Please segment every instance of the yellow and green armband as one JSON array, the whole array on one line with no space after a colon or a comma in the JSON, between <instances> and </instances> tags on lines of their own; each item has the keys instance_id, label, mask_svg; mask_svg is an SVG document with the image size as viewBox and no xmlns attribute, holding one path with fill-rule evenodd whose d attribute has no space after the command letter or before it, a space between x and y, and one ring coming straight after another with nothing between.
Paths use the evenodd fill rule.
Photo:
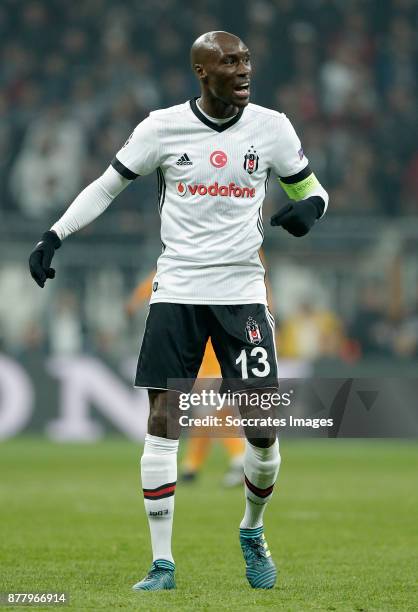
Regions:
<instances>
[{"instance_id":1,"label":"yellow and green armband","mask_svg":"<svg viewBox=\"0 0 418 612\"><path fill-rule=\"evenodd\" d=\"M317 188L320 184L315 175L307 165L303 170L293 176L285 177L279 177L279 183L285 192L291 200L299 201L305 198Z\"/></svg>"}]
</instances>

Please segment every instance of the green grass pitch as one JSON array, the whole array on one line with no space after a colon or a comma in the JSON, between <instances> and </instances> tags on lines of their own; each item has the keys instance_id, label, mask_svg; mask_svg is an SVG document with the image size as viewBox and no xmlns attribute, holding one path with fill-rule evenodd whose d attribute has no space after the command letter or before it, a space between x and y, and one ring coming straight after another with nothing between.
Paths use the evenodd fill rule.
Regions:
<instances>
[{"instance_id":1,"label":"green grass pitch","mask_svg":"<svg viewBox=\"0 0 418 612\"><path fill-rule=\"evenodd\" d=\"M223 490L219 484L226 461L221 449L215 450L198 484L177 486L173 552L177 563L177 591L155 593L132 593L129 587L144 575L150 564L149 536L139 488L139 450L133 443L115 438L95 445L58 445L38 439L22 438L0 444L0 591L66 591L70 597L69 610L252 610L265 609L290 611L321 610L385 611L418 609L416 579L418 542L417 505L418 444L412 442L328 440L290 441L281 444L282 466L277 488L265 516L266 536L280 572L277 586L271 591L253 591L246 582L237 533L243 509L243 490Z\"/></svg>"}]
</instances>

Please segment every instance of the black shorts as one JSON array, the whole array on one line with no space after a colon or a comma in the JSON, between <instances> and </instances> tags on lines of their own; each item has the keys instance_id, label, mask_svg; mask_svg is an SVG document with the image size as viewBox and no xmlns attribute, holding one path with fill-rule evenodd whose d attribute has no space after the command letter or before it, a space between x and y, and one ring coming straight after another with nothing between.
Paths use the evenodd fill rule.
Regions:
<instances>
[{"instance_id":1,"label":"black shorts","mask_svg":"<svg viewBox=\"0 0 418 612\"><path fill-rule=\"evenodd\" d=\"M221 368L222 377L232 391L253 388L278 388L278 378L274 331L274 319L264 304L226 305L197 305L166 303L154 303L150 307L138 361L135 386L144 388L180 391L188 391L192 388L200 367L208 339L211 338L213 347Z\"/></svg>"}]
</instances>

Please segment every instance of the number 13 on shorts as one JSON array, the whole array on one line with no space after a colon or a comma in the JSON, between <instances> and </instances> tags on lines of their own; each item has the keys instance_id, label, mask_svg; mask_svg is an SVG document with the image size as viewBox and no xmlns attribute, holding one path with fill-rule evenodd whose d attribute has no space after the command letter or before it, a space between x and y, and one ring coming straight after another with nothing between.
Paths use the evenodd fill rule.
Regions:
<instances>
[{"instance_id":1,"label":"number 13 on shorts","mask_svg":"<svg viewBox=\"0 0 418 612\"><path fill-rule=\"evenodd\" d=\"M235 362L235 364L241 366L241 379L249 379L249 371L251 376L260 377L264 377L269 375L271 370L270 364L268 360L268 354L266 349L262 347L255 347L250 350L243 348ZM257 358L257 366L248 368L248 360L247 351L250 358Z\"/></svg>"}]
</instances>

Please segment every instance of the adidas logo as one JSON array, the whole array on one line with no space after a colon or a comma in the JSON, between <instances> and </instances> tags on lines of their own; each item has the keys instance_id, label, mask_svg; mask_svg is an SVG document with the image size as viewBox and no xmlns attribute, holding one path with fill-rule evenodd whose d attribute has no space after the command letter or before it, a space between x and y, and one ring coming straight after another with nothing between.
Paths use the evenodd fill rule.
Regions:
<instances>
[{"instance_id":1,"label":"adidas logo","mask_svg":"<svg viewBox=\"0 0 418 612\"><path fill-rule=\"evenodd\" d=\"M182 166L187 165L192 165L193 163L189 158L187 154L185 153L180 157L176 163L176 165Z\"/></svg>"}]
</instances>

